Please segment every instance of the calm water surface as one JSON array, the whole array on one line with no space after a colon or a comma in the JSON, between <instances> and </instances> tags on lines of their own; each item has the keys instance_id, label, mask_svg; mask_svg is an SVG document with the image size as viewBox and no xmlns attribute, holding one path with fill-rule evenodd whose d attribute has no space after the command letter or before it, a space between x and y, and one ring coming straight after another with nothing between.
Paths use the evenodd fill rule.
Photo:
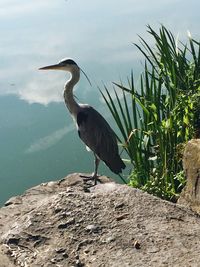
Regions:
<instances>
[{"instance_id":1,"label":"calm water surface","mask_svg":"<svg viewBox=\"0 0 200 267\"><path fill-rule=\"evenodd\" d=\"M102 87L102 81L112 89L111 81L125 80L132 68L137 76L141 68L141 56L132 43L138 42L138 33L148 40L145 25L149 24L156 29L162 23L181 38L189 30L195 38L199 39L199 18L200 2L195 0L187 1L165 0L161 1L155 0L150 1L121 0L117 1L69 0L45 0L41 1L13 0L0 0L0 7L0 133L0 206L10 197L21 193L28 188L39 183L63 177L72 172L91 172L93 168L93 155L85 151L85 147L78 138L73 122L66 109L62 99L63 84L69 76L63 72L39 72L38 68L42 66L55 63L65 57L73 58L85 71L91 79L93 85L91 88L83 76L75 91L80 102L90 103L103 114L112 124L112 119L98 91L98 86ZM98 172L114 176L102 163Z\"/></svg>"}]
</instances>

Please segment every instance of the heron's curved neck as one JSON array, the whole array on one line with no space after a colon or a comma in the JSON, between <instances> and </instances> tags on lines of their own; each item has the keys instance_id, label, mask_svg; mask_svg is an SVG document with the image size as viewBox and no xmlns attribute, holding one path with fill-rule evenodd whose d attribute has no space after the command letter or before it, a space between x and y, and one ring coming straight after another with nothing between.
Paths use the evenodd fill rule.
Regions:
<instances>
[{"instance_id":1,"label":"heron's curved neck","mask_svg":"<svg viewBox=\"0 0 200 267\"><path fill-rule=\"evenodd\" d=\"M79 81L80 77L80 71L78 70L72 70L71 72L70 70L71 76L71 77L66 83L64 89L64 97L65 103L69 111L72 115L72 116L76 118L77 114L79 110L79 105L75 100L73 94L73 89L77 82Z\"/></svg>"}]
</instances>

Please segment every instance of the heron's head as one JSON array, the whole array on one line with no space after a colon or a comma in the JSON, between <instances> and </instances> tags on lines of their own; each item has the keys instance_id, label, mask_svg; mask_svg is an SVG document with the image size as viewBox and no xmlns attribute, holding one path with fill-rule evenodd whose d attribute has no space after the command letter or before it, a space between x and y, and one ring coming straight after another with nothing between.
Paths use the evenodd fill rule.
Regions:
<instances>
[{"instance_id":1,"label":"heron's head","mask_svg":"<svg viewBox=\"0 0 200 267\"><path fill-rule=\"evenodd\" d=\"M39 68L39 70L62 70L71 72L76 71L78 71L79 73L80 69L79 67L76 63L76 62L71 59L64 59L59 62L59 63L52 65L47 66Z\"/></svg>"},{"instance_id":2,"label":"heron's head","mask_svg":"<svg viewBox=\"0 0 200 267\"><path fill-rule=\"evenodd\" d=\"M84 74L91 86L91 83L85 72L76 64L76 62L71 59L64 59L59 62L59 63L52 65L47 66L39 68L39 70L62 70L71 72L71 74L75 73L79 75L80 73L80 71Z\"/></svg>"}]
</instances>

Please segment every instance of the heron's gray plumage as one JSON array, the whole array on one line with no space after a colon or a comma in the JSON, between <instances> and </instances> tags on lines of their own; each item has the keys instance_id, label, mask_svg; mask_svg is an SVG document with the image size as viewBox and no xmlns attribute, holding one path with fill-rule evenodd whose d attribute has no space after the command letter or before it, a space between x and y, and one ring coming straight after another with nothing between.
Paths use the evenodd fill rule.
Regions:
<instances>
[{"instance_id":1,"label":"heron's gray plumage","mask_svg":"<svg viewBox=\"0 0 200 267\"><path fill-rule=\"evenodd\" d=\"M123 162L119 156L118 151L117 141L115 135L115 134L105 119L95 109L88 105L81 105L80 110L77 115L77 122L78 132L81 139L98 157L100 159L105 162L108 167L115 173L120 173L125 166Z\"/></svg>"},{"instance_id":2,"label":"heron's gray plumage","mask_svg":"<svg viewBox=\"0 0 200 267\"><path fill-rule=\"evenodd\" d=\"M65 85L64 92L64 99L67 107L73 118L76 122L79 136L84 143L94 152L95 158L95 168L93 176L96 184L97 171L98 165L100 160L104 161L106 165L110 168L110 170L117 174L121 173L125 166L119 155L118 150L117 142L115 134L105 119L95 109L90 106L86 104L80 104L75 101L73 94L73 89L75 85L80 79L80 69L74 61L70 59L66 59L61 61L57 64L41 68L42 70L53 69L64 70L71 73L71 77ZM86 77L88 79L85 73L82 71Z\"/></svg>"}]
</instances>

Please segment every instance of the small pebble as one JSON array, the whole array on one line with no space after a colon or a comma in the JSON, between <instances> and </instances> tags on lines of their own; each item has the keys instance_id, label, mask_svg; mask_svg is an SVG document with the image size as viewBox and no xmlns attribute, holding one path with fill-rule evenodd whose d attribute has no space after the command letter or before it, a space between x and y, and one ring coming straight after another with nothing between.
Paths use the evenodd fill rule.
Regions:
<instances>
[{"instance_id":1,"label":"small pebble","mask_svg":"<svg viewBox=\"0 0 200 267\"><path fill-rule=\"evenodd\" d=\"M72 218L67 221L67 222L59 224L58 227L58 229L64 229L68 227L70 225L71 225L75 223L75 218Z\"/></svg>"},{"instance_id":2,"label":"small pebble","mask_svg":"<svg viewBox=\"0 0 200 267\"><path fill-rule=\"evenodd\" d=\"M137 239L134 243L134 247L137 249L140 249L141 247L141 246L138 240Z\"/></svg>"},{"instance_id":3,"label":"small pebble","mask_svg":"<svg viewBox=\"0 0 200 267\"><path fill-rule=\"evenodd\" d=\"M118 209L124 207L126 205L123 203L118 203L113 207L116 209Z\"/></svg>"},{"instance_id":4,"label":"small pebble","mask_svg":"<svg viewBox=\"0 0 200 267\"><path fill-rule=\"evenodd\" d=\"M100 228L98 225L94 225L92 224L87 226L86 226L85 230L89 232L95 233L99 232Z\"/></svg>"},{"instance_id":5,"label":"small pebble","mask_svg":"<svg viewBox=\"0 0 200 267\"><path fill-rule=\"evenodd\" d=\"M56 251L56 253L61 254L59 253L63 253L67 250L64 248L57 248Z\"/></svg>"},{"instance_id":6,"label":"small pebble","mask_svg":"<svg viewBox=\"0 0 200 267\"><path fill-rule=\"evenodd\" d=\"M122 214L116 217L116 220L119 221L124 219L128 217L129 213L126 213Z\"/></svg>"}]
</instances>

